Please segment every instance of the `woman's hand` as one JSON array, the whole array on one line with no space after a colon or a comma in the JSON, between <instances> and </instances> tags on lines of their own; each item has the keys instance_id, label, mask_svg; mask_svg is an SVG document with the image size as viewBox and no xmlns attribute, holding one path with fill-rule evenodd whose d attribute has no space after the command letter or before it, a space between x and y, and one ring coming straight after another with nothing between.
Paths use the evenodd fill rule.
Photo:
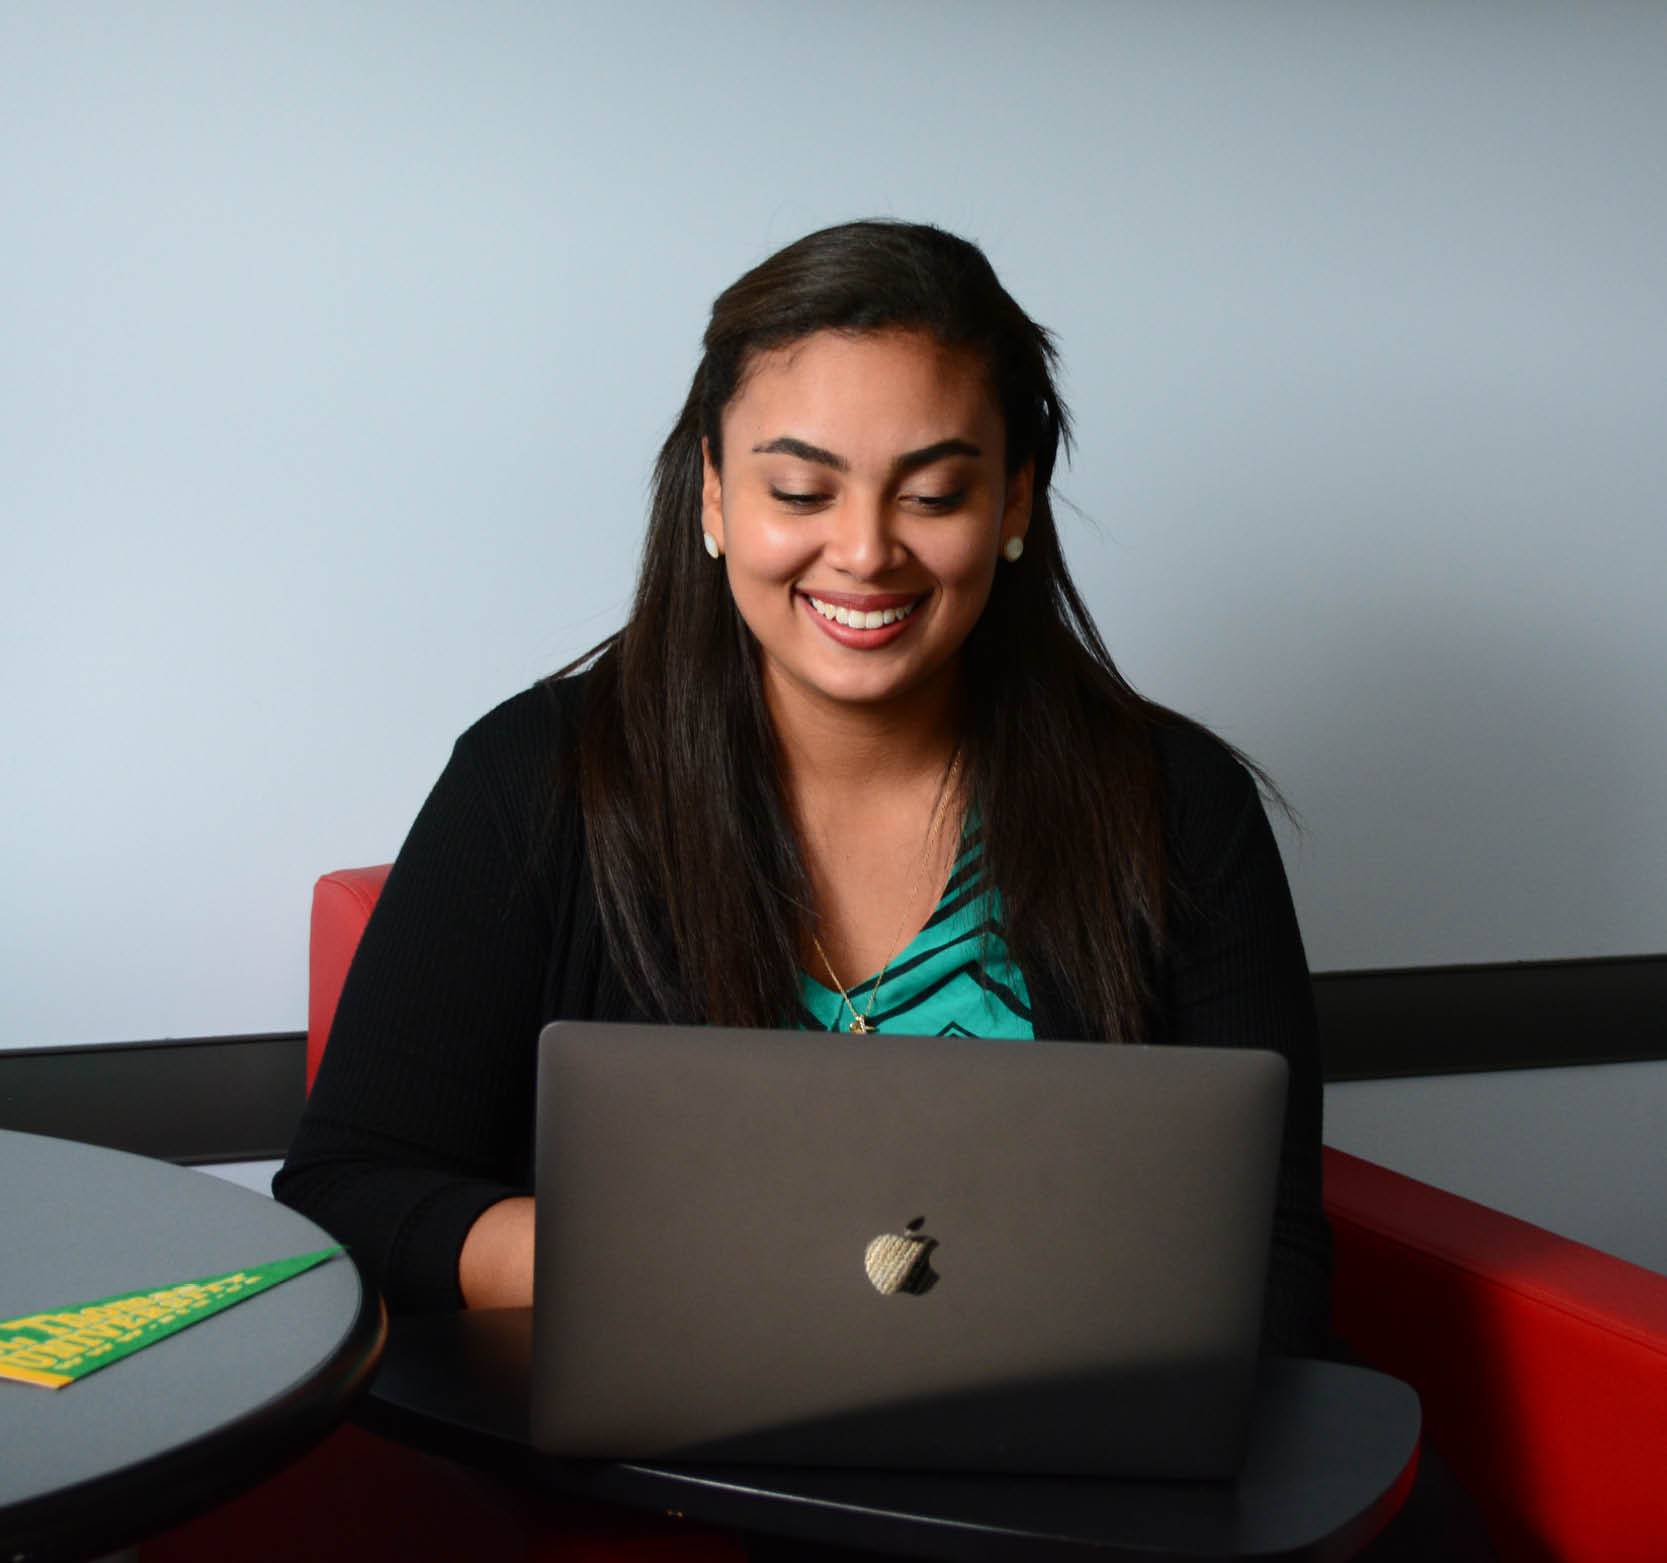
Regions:
<instances>
[{"instance_id":1,"label":"woman's hand","mask_svg":"<svg viewBox=\"0 0 1667 1563\"><path fill-rule=\"evenodd\" d=\"M526 1195L506 1199L487 1208L468 1231L459 1259L459 1283L467 1308L530 1307L533 1299L534 1199Z\"/></svg>"}]
</instances>

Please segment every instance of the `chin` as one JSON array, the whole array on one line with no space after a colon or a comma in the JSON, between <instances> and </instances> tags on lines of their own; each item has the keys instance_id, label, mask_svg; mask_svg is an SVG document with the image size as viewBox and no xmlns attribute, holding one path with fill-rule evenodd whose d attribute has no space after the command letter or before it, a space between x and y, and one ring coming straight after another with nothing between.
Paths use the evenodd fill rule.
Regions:
<instances>
[{"instance_id":1,"label":"chin","mask_svg":"<svg viewBox=\"0 0 1667 1563\"><path fill-rule=\"evenodd\" d=\"M855 708L879 709L905 701L924 692L933 682L932 676L911 670L907 672L898 671L881 676L826 678L807 683L823 700Z\"/></svg>"}]
</instances>

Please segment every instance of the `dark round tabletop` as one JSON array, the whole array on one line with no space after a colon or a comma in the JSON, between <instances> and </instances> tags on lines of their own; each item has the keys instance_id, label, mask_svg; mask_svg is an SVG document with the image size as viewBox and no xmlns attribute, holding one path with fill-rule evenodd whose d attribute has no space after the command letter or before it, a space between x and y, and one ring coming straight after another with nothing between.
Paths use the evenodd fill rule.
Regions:
<instances>
[{"instance_id":1,"label":"dark round tabletop","mask_svg":"<svg viewBox=\"0 0 1667 1563\"><path fill-rule=\"evenodd\" d=\"M878 1552L941 1558L1308 1559L1326 1563L1351 1557L1380 1531L1403 1501L1416 1469L1422 1420L1417 1396L1407 1385L1372 1370L1326 1362L1274 1358L1263 1365L1247 1463L1237 1482L1133 1481L643 1462L584 1462L544 1456L529 1443L527 1386L531 1344L529 1310L397 1318L382 1369L357 1418L378 1431L546 1491L677 1513L693 1520Z\"/></svg>"},{"instance_id":2,"label":"dark round tabletop","mask_svg":"<svg viewBox=\"0 0 1667 1563\"><path fill-rule=\"evenodd\" d=\"M0 1379L0 1563L84 1557L119 1547L237 1493L331 1431L371 1380L386 1334L380 1299L367 1293L351 1260L338 1256L58 1390ZM248 1268L333 1246L321 1228L270 1199L198 1171L84 1144L0 1130L0 1320Z\"/></svg>"}]
</instances>

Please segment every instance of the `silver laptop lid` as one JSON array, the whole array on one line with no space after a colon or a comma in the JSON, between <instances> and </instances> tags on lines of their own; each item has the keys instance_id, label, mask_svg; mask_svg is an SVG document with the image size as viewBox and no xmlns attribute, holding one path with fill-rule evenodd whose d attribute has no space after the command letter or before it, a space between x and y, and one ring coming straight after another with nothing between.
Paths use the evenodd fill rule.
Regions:
<instances>
[{"instance_id":1,"label":"silver laptop lid","mask_svg":"<svg viewBox=\"0 0 1667 1563\"><path fill-rule=\"evenodd\" d=\"M1265 1052L557 1022L540 1038L533 1414L534 1441L556 1454L1143 1475L1228 1476L1241 1460L1257 1352L1286 1081L1284 1060Z\"/></svg>"}]
</instances>

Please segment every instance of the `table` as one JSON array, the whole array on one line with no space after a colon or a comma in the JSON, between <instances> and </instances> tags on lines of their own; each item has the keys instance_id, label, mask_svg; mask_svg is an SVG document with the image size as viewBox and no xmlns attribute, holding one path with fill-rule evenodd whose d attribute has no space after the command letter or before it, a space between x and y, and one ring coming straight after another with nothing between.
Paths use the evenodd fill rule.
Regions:
<instances>
[{"instance_id":1,"label":"table","mask_svg":"<svg viewBox=\"0 0 1667 1563\"><path fill-rule=\"evenodd\" d=\"M81 1558L124 1545L234 1495L304 1450L336 1426L372 1377L387 1331L379 1297L367 1293L353 1263L342 1255L58 1390L0 1379L0 1563ZM321 1228L268 1198L199 1172L93 1146L0 1129L0 1319L219 1274L333 1246Z\"/></svg>"},{"instance_id":2,"label":"table","mask_svg":"<svg viewBox=\"0 0 1667 1563\"><path fill-rule=\"evenodd\" d=\"M379 1376L356 1418L380 1433L551 1492L676 1513L701 1522L879 1551L943 1558L1195 1559L1244 1557L1329 1560L1348 1558L1374 1537L1403 1501L1416 1468L1421 1422L1418 1397L1407 1385L1371 1370L1323 1362L1278 1359L1263 1365L1248 1465L1237 1483L1166 1482L863 1471L559 1460L532 1449L527 1436L527 1388L532 1338L529 1310L501 1310L397 1320Z\"/></svg>"}]
</instances>

